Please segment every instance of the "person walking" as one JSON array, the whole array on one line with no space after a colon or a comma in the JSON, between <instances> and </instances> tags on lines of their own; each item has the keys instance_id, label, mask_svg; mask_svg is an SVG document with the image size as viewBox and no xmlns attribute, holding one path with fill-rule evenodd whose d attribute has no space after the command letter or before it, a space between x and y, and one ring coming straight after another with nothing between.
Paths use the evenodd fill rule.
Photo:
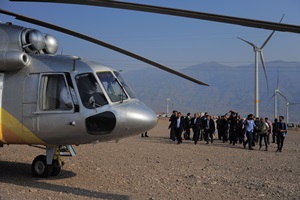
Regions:
<instances>
[{"instance_id":1,"label":"person walking","mask_svg":"<svg viewBox=\"0 0 300 200\"><path fill-rule=\"evenodd\" d=\"M229 115L225 114L222 121L222 130L221 128L222 132L222 136L223 142L224 143L228 141L228 131L229 127L228 116Z\"/></svg>"},{"instance_id":2,"label":"person walking","mask_svg":"<svg viewBox=\"0 0 300 200\"><path fill-rule=\"evenodd\" d=\"M218 136L218 140L222 140L222 124L223 116L218 116L218 119L216 120L217 128Z\"/></svg>"},{"instance_id":3,"label":"person walking","mask_svg":"<svg viewBox=\"0 0 300 200\"><path fill-rule=\"evenodd\" d=\"M269 145L270 143L270 135L272 134L273 130L272 131L273 127L271 122L268 118L267 116L265 119L265 121L268 125L269 127L267 135L267 141Z\"/></svg>"},{"instance_id":4,"label":"person walking","mask_svg":"<svg viewBox=\"0 0 300 200\"><path fill-rule=\"evenodd\" d=\"M214 137L213 138L215 130L215 125L214 121L210 115L207 115L206 118L207 118L206 123L204 128L205 132L205 140L207 143L208 144L209 142L209 138L212 144L213 143Z\"/></svg>"},{"instance_id":5,"label":"person walking","mask_svg":"<svg viewBox=\"0 0 300 200\"><path fill-rule=\"evenodd\" d=\"M228 119L230 127L229 125L229 138L230 144L235 145L237 142L237 134L238 118L238 113L235 112L231 110L230 112L231 112L229 119Z\"/></svg>"},{"instance_id":6,"label":"person walking","mask_svg":"<svg viewBox=\"0 0 300 200\"><path fill-rule=\"evenodd\" d=\"M281 116L279 118L278 130L277 139L277 151L275 152L282 152L283 145L287 132L287 127L285 121L284 123L284 118L285 117Z\"/></svg>"},{"instance_id":7,"label":"person walking","mask_svg":"<svg viewBox=\"0 0 300 200\"><path fill-rule=\"evenodd\" d=\"M200 119L200 114L199 111L196 115L195 124L194 122L193 128L195 136L193 137L194 141L194 144L198 144L197 143L199 139L200 132L202 128L201 117Z\"/></svg>"},{"instance_id":8,"label":"person walking","mask_svg":"<svg viewBox=\"0 0 300 200\"><path fill-rule=\"evenodd\" d=\"M187 113L187 116L185 118L185 131L184 138L187 140L191 140L190 135L191 122L190 113Z\"/></svg>"},{"instance_id":9,"label":"person walking","mask_svg":"<svg viewBox=\"0 0 300 200\"><path fill-rule=\"evenodd\" d=\"M182 133L184 130L184 117L181 116L181 112L178 112L178 115L176 121L176 127L175 131L176 135L175 133L177 140L177 144L183 143L182 142Z\"/></svg>"},{"instance_id":10,"label":"person walking","mask_svg":"<svg viewBox=\"0 0 300 200\"><path fill-rule=\"evenodd\" d=\"M244 122L246 134L247 139L243 144L244 148L246 148L247 143L248 145L249 150L253 150L252 146L253 142L253 139L254 129L256 126L254 122L253 117L254 117L253 114L249 114L247 117L247 118Z\"/></svg>"},{"instance_id":11,"label":"person walking","mask_svg":"<svg viewBox=\"0 0 300 200\"><path fill-rule=\"evenodd\" d=\"M262 146L262 139L264 139L265 147L267 148L264 150L268 151L268 144L267 137L269 129L269 125L268 124L262 116L260 119L259 127L258 125L259 141L259 146L260 144L259 150L261 150Z\"/></svg>"},{"instance_id":12,"label":"person walking","mask_svg":"<svg viewBox=\"0 0 300 200\"><path fill-rule=\"evenodd\" d=\"M176 123L178 112L175 110L174 110L172 115L171 116L169 120L170 121L170 125L169 125L168 129L170 129L170 140L171 138L174 142L175 140L175 135Z\"/></svg>"},{"instance_id":13,"label":"person walking","mask_svg":"<svg viewBox=\"0 0 300 200\"><path fill-rule=\"evenodd\" d=\"M272 143L275 143L277 140L278 130L279 132L278 127L279 125L278 120L276 117L274 120L273 126L272 139Z\"/></svg>"}]
</instances>

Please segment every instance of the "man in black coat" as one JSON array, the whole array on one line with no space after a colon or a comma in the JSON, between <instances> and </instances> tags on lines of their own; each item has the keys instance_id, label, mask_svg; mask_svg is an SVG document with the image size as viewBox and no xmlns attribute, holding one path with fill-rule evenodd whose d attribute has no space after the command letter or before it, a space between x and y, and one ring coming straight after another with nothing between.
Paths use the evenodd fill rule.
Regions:
<instances>
[{"instance_id":1,"label":"man in black coat","mask_svg":"<svg viewBox=\"0 0 300 200\"><path fill-rule=\"evenodd\" d=\"M285 122L284 123L284 118L283 116L279 116L278 132L277 137L277 152L282 152L282 149L283 145L287 132L287 126Z\"/></svg>"},{"instance_id":2,"label":"man in black coat","mask_svg":"<svg viewBox=\"0 0 300 200\"><path fill-rule=\"evenodd\" d=\"M171 116L169 120L170 121L170 125L169 125L168 129L170 129L170 140L171 138L174 142L175 140L175 129L176 125L175 127L178 112L175 110L174 110L172 115Z\"/></svg>"},{"instance_id":3,"label":"man in black coat","mask_svg":"<svg viewBox=\"0 0 300 200\"><path fill-rule=\"evenodd\" d=\"M228 116L229 115L225 114L222 121L222 133L223 143L227 142L228 140L228 129L229 127Z\"/></svg>"},{"instance_id":4,"label":"man in black coat","mask_svg":"<svg viewBox=\"0 0 300 200\"><path fill-rule=\"evenodd\" d=\"M204 122L205 137L204 137L206 142L207 142L208 145L209 141L209 137L211 141L212 144L213 142L213 135L215 131L215 125L214 121L211 117L210 115L206 115L206 120Z\"/></svg>"},{"instance_id":5,"label":"man in black coat","mask_svg":"<svg viewBox=\"0 0 300 200\"><path fill-rule=\"evenodd\" d=\"M183 143L182 142L182 132L184 131L185 127L184 117L182 117L180 112L179 111L176 119L175 130L175 134L178 142L177 144Z\"/></svg>"},{"instance_id":6,"label":"man in black coat","mask_svg":"<svg viewBox=\"0 0 300 200\"><path fill-rule=\"evenodd\" d=\"M200 117L200 113L198 113L197 112L196 117L193 127L195 137L194 135L193 140L194 138L194 142L196 145L199 139L200 132L202 128L201 118Z\"/></svg>"},{"instance_id":7,"label":"man in black coat","mask_svg":"<svg viewBox=\"0 0 300 200\"><path fill-rule=\"evenodd\" d=\"M191 122L190 113L187 113L187 116L185 118L185 133L184 138L187 140L191 140L190 135Z\"/></svg>"}]
</instances>

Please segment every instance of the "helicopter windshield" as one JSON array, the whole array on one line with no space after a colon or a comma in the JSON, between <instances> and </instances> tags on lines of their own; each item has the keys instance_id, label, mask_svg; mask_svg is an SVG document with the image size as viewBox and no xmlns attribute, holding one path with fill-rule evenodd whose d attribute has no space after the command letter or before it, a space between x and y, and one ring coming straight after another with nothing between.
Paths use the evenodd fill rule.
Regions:
<instances>
[{"instance_id":1,"label":"helicopter windshield","mask_svg":"<svg viewBox=\"0 0 300 200\"><path fill-rule=\"evenodd\" d=\"M118 71L114 71L114 73L119 80L122 85L125 89L130 97L131 98L136 98L136 97L132 90L126 82Z\"/></svg>"},{"instance_id":2,"label":"helicopter windshield","mask_svg":"<svg viewBox=\"0 0 300 200\"><path fill-rule=\"evenodd\" d=\"M104 94L100 86L95 77L92 73L87 73L83 74L80 74L76 76L76 83L79 91L80 97L84 106L89 109L102 106L108 104L108 102L104 95Z\"/></svg>"},{"instance_id":3,"label":"helicopter windshield","mask_svg":"<svg viewBox=\"0 0 300 200\"><path fill-rule=\"evenodd\" d=\"M121 102L128 99L128 97L124 90L123 86L121 84L117 78L110 72L98 72L97 75L104 87L108 95L112 102Z\"/></svg>"}]
</instances>

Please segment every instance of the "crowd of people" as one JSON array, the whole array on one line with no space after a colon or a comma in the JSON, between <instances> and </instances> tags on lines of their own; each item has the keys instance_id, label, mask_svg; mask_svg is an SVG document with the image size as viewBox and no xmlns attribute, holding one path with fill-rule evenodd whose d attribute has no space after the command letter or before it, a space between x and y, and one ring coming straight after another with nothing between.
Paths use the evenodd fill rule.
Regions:
<instances>
[{"instance_id":1,"label":"crowd of people","mask_svg":"<svg viewBox=\"0 0 300 200\"><path fill-rule=\"evenodd\" d=\"M219 116L215 119L206 112L201 116L201 112L195 113L192 118L189 112L185 117L178 111L174 110L169 120L170 124L168 128L170 129L170 139L177 142L177 144L181 144L183 139L188 140L193 140L194 144L196 144L200 141L205 141L206 144L213 143L214 139L220 140L224 143L229 142L231 145L242 144L245 149L248 145L248 150L252 150L256 143L259 145L259 150L262 150L262 140L264 140L265 151L268 151L268 147L272 138L272 143L277 143L277 152L281 152L287 131L287 126L284 121L284 117L280 115L279 120L275 118L273 124L267 117L255 118L253 114L249 114L244 120L237 112L231 110L223 116ZM193 135L191 138L191 131L192 130Z\"/></svg>"}]
</instances>

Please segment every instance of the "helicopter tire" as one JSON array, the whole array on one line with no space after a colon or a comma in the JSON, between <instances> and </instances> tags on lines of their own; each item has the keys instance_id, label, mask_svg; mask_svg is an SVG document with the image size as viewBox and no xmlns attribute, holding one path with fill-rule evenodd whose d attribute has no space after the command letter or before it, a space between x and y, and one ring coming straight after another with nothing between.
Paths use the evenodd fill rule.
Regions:
<instances>
[{"instance_id":1,"label":"helicopter tire","mask_svg":"<svg viewBox=\"0 0 300 200\"><path fill-rule=\"evenodd\" d=\"M61 167L59 165L58 160L53 160L52 164L53 168L51 175L52 176L56 176L60 173L61 169Z\"/></svg>"},{"instance_id":2,"label":"helicopter tire","mask_svg":"<svg viewBox=\"0 0 300 200\"><path fill-rule=\"evenodd\" d=\"M33 160L32 165L32 172L34 177L41 178L47 178L52 174L53 170L53 165L47 165L46 158L46 156L44 155L39 155Z\"/></svg>"}]
</instances>

